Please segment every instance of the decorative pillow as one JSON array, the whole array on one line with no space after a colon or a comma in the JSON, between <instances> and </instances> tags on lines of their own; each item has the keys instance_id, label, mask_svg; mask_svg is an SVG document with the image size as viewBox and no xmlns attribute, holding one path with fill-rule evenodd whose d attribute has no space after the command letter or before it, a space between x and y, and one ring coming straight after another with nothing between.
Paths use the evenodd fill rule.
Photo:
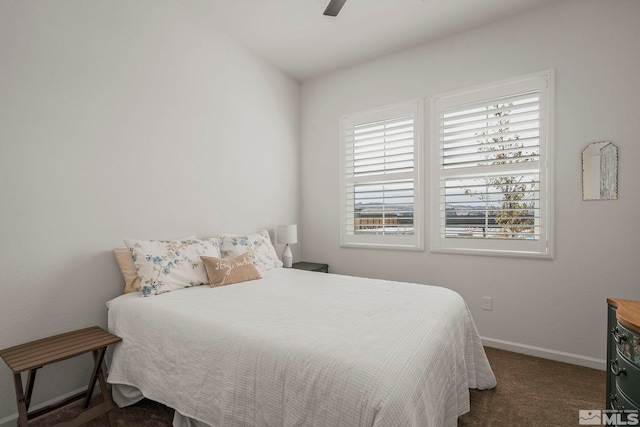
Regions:
<instances>
[{"instance_id":1,"label":"decorative pillow","mask_svg":"<svg viewBox=\"0 0 640 427\"><path fill-rule=\"evenodd\" d=\"M118 264L125 281L125 286L123 292L126 293L136 292L140 291L140 280L137 274L136 267L133 260L131 252L127 247L118 247L114 249L114 255ZM195 235L186 235L188 236L181 237L175 240L184 240L195 239ZM213 242L216 248L219 248L219 242Z\"/></svg>"},{"instance_id":2,"label":"decorative pillow","mask_svg":"<svg viewBox=\"0 0 640 427\"><path fill-rule=\"evenodd\" d=\"M212 237L210 238L205 238L201 240L204 240L206 242L210 242L216 248L219 253L220 251L220 247L221 243L219 238L217 237Z\"/></svg>"},{"instance_id":3,"label":"decorative pillow","mask_svg":"<svg viewBox=\"0 0 640 427\"><path fill-rule=\"evenodd\" d=\"M136 267L133 261L131 253L127 247L119 247L114 249L114 255L118 264L124 279L125 280L124 293L136 292L140 290L140 280L137 275Z\"/></svg>"},{"instance_id":4,"label":"decorative pillow","mask_svg":"<svg viewBox=\"0 0 640 427\"><path fill-rule=\"evenodd\" d=\"M253 280L262 278L252 261L248 252L233 258L222 258L203 256L202 257L209 281L209 285L212 287L222 286L230 284Z\"/></svg>"},{"instance_id":5,"label":"decorative pillow","mask_svg":"<svg viewBox=\"0 0 640 427\"><path fill-rule=\"evenodd\" d=\"M223 258L232 258L247 252L259 272L263 272L275 268L283 267L282 261L280 261L272 244L267 230L262 230L257 233L246 235L226 235L219 237L220 245L220 251Z\"/></svg>"},{"instance_id":6,"label":"decorative pillow","mask_svg":"<svg viewBox=\"0 0 640 427\"><path fill-rule=\"evenodd\" d=\"M128 240L124 241L131 253L140 282L140 286L143 296L155 295L170 291L208 283L207 275L201 260L200 256L220 256L220 252L211 241L206 241L195 239L182 239L169 241L155 240Z\"/></svg>"}]
</instances>

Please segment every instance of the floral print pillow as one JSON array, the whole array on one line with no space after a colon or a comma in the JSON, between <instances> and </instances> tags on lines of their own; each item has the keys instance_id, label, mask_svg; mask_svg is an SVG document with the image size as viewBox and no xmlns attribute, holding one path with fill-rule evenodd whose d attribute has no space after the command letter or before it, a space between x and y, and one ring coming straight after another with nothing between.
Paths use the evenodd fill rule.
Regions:
<instances>
[{"instance_id":1,"label":"floral print pillow","mask_svg":"<svg viewBox=\"0 0 640 427\"><path fill-rule=\"evenodd\" d=\"M223 258L231 258L236 257L246 252L249 254L251 260L255 265L259 272L263 272L275 268L281 268L283 264L278 257L269 237L267 230L262 230L257 233L245 235L225 235L218 238L220 245L220 251Z\"/></svg>"},{"instance_id":2,"label":"floral print pillow","mask_svg":"<svg viewBox=\"0 0 640 427\"><path fill-rule=\"evenodd\" d=\"M124 240L125 244L131 253L137 274L140 279L140 289L143 296L156 295L175 290L209 283L207 275L200 256L206 256L221 257L220 251L216 241L210 240L201 240L191 238L167 241L163 240Z\"/></svg>"}]
</instances>

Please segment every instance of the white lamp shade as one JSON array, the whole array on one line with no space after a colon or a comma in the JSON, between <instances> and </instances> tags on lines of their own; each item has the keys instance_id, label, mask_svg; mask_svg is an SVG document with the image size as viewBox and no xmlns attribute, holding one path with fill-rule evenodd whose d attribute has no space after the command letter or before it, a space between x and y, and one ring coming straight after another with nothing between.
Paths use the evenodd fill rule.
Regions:
<instances>
[{"instance_id":1,"label":"white lamp shade","mask_svg":"<svg viewBox=\"0 0 640 427\"><path fill-rule=\"evenodd\" d=\"M276 241L279 244L290 244L297 243L297 224L291 225L281 225L277 226L277 230Z\"/></svg>"}]
</instances>

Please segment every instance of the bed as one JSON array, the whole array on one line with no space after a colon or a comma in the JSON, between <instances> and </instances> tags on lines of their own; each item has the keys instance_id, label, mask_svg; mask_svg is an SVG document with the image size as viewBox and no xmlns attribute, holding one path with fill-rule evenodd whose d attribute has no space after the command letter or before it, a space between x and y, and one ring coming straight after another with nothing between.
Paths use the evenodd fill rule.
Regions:
<instances>
[{"instance_id":1,"label":"bed","mask_svg":"<svg viewBox=\"0 0 640 427\"><path fill-rule=\"evenodd\" d=\"M469 388L488 389L496 386L496 381L483 349L475 324L465 303L459 294L441 287L280 268L261 272L261 279L217 287L196 286L147 298L129 292L108 302L108 330L124 339L114 349L108 377L116 403L122 408L146 397L175 409L174 426L401 426L442 427L456 426L458 417L470 410Z\"/></svg>"}]
</instances>

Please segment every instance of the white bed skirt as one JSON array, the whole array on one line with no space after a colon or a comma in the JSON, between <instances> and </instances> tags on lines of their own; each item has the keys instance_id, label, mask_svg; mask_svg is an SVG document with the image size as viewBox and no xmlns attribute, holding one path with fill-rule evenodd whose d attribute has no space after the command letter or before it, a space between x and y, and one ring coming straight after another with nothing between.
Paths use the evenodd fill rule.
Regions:
<instances>
[{"instance_id":1,"label":"white bed skirt","mask_svg":"<svg viewBox=\"0 0 640 427\"><path fill-rule=\"evenodd\" d=\"M132 386L121 384L114 384L112 387L112 397L115 403L120 407L124 407L132 405L143 399L144 396L140 390ZM174 410L173 427L212 427L203 422L195 420L185 416Z\"/></svg>"}]
</instances>

